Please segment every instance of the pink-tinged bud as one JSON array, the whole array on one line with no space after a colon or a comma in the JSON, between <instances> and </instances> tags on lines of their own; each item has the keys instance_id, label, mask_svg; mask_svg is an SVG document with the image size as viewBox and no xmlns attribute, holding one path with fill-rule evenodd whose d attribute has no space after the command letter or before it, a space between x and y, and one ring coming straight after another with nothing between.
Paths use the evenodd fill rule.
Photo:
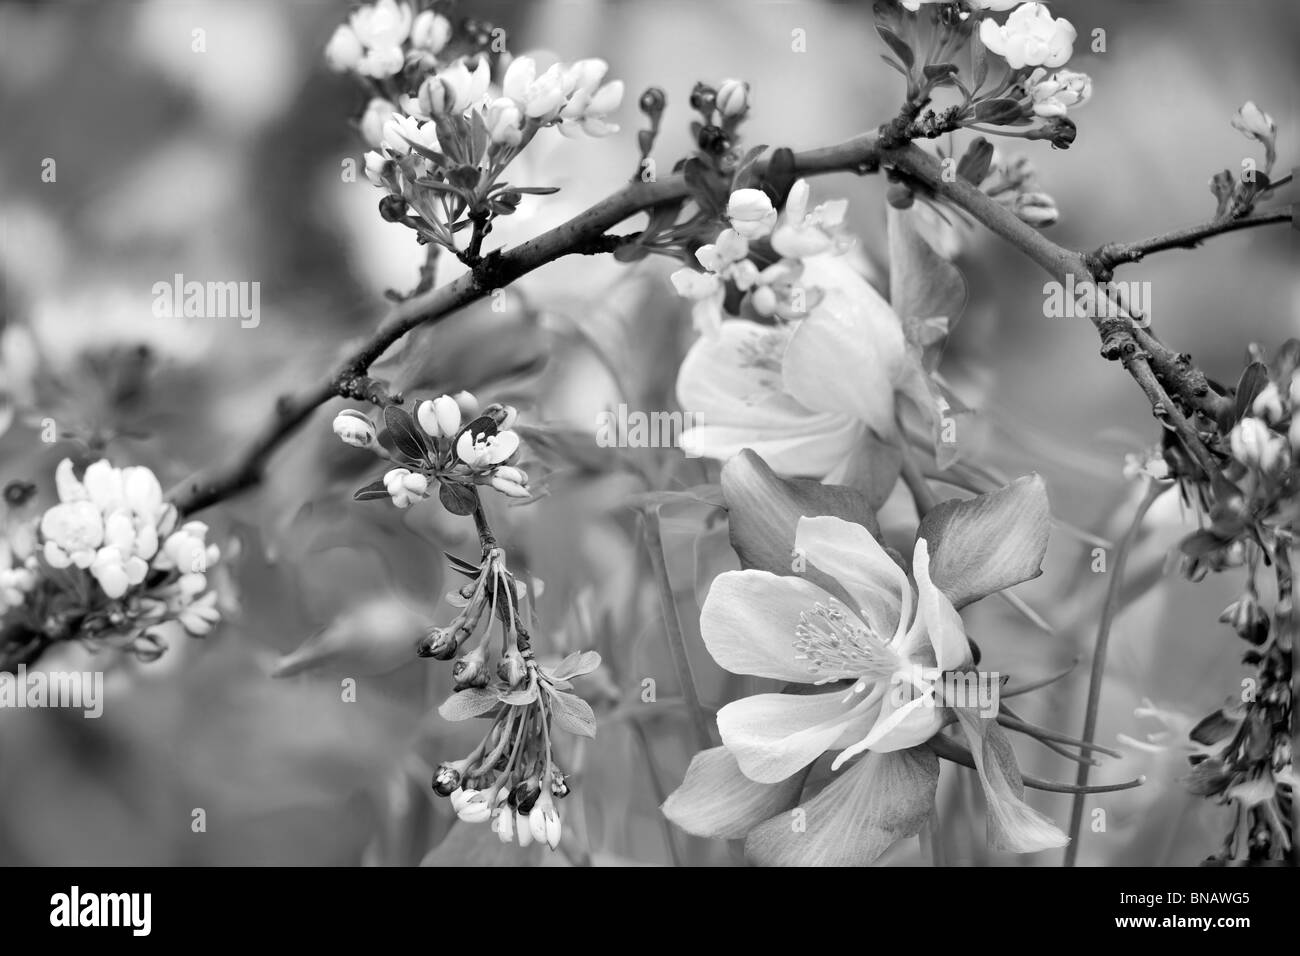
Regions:
<instances>
[{"instance_id":1,"label":"pink-tinged bud","mask_svg":"<svg viewBox=\"0 0 1300 956\"><path fill-rule=\"evenodd\" d=\"M1234 127L1245 135L1259 140L1267 145L1273 142L1276 136L1276 124L1273 118L1261 109L1252 101L1247 101L1234 115L1231 122Z\"/></svg>"},{"instance_id":2,"label":"pink-tinged bud","mask_svg":"<svg viewBox=\"0 0 1300 956\"><path fill-rule=\"evenodd\" d=\"M377 429L371 420L361 412L350 409L344 409L335 417L333 424L333 431L339 438L347 444L355 447L364 448L372 447L377 442Z\"/></svg>"},{"instance_id":3,"label":"pink-tinged bud","mask_svg":"<svg viewBox=\"0 0 1300 956\"><path fill-rule=\"evenodd\" d=\"M442 434L448 437L454 436L461 428L462 421L460 408L454 399L447 395L442 395L432 401L432 411L438 426Z\"/></svg>"},{"instance_id":4,"label":"pink-tinged bud","mask_svg":"<svg viewBox=\"0 0 1300 956\"><path fill-rule=\"evenodd\" d=\"M524 499L531 497L531 493L525 485L504 478L495 474L490 481L492 487L499 492L513 498Z\"/></svg>"},{"instance_id":5,"label":"pink-tinged bud","mask_svg":"<svg viewBox=\"0 0 1300 956\"><path fill-rule=\"evenodd\" d=\"M421 84L417 96L417 107L423 115L431 117L442 115L447 111L449 100L454 100L455 92L449 90L443 79L438 76L430 76Z\"/></svg>"},{"instance_id":6,"label":"pink-tinged bud","mask_svg":"<svg viewBox=\"0 0 1300 956\"><path fill-rule=\"evenodd\" d=\"M491 681L486 664L486 652L480 646L457 661L453 668L452 674L454 682L454 690L459 691L469 688L486 686Z\"/></svg>"},{"instance_id":7,"label":"pink-tinged bud","mask_svg":"<svg viewBox=\"0 0 1300 956\"><path fill-rule=\"evenodd\" d=\"M438 767L433 776L432 783L432 789L439 796L448 797L454 792L459 790L462 777L461 770L455 765L448 763L443 763Z\"/></svg>"},{"instance_id":8,"label":"pink-tinged bud","mask_svg":"<svg viewBox=\"0 0 1300 956\"><path fill-rule=\"evenodd\" d=\"M527 485L528 479L526 472L519 468L512 466L503 465L496 468L494 472L494 476L499 477L519 485Z\"/></svg>"},{"instance_id":9,"label":"pink-tinged bud","mask_svg":"<svg viewBox=\"0 0 1300 956\"><path fill-rule=\"evenodd\" d=\"M1244 465L1258 468L1261 472L1272 473L1283 464L1287 453L1286 442L1281 436L1274 433L1262 420L1252 417L1246 417L1234 427L1228 439L1233 456Z\"/></svg>"},{"instance_id":10,"label":"pink-tinged bud","mask_svg":"<svg viewBox=\"0 0 1300 956\"><path fill-rule=\"evenodd\" d=\"M464 420L470 420L478 415L480 407L479 401L474 394L468 391L462 391L455 394L453 397L461 411Z\"/></svg>"},{"instance_id":11,"label":"pink-tinged bud","mask_svg":"<svg viewBox=\"0 0 1300 956\"><path fill-rule=\"evenodd\" d=\"M527 680L528 674L527 664L522 655L516 648L512 648L499 661L497 667L497 675L509 688L514 689L520 686Z\"/></svg>"},{"instance_id":12,"label":"pink-tinged bud","mask_svg":"<svg viewBox=\"0 0 1300 956\"><path fill-rule=\"evenodd\" d=\"M716 94L716 106L719 112L725 117L735 117L743 114L749 109L749 84L743 81L734 79L729 79L723 81Z\"/></svg>"},{"instance_id":13,"label":"pink-tinged bud","mask_svg":"<svg viewBox=\"0 0 1300 956\"><path fill-rule=\"evenodd\" d=\"M1059 211L1052 197L1044 192L1032 192L1022 194L1016 197L1013 203L1012 210L1018 218L1030 225L1040 228L1054 224L1059 219Z\"/></svg>"},{"instance_id":14,"label":"pink-tinged bud","mask_svg":"<svg viewBox=\"0 0 1300 956\"><path fill-rule=\"evenodd\" d=\"M356 68L364 54L364 47L354 30L348 24L342 24L336 28L325 48L325 56L330 69L336 72L345 72Z\"/></svg>"},{"instance_id":15,"label":"pink-tinged bud","mask_svg":"<svg viewBox=\"0 0 1300 956\"><path fill-rule=\"evenodd\" d=\"M522 140L523 115L516 103L507 97L502 97L495 100L489 105L484 118L490 141L494 143L515 146L519 145Z\"/></svg>"},{"instance_id":16,"label":"pink-tinged bud","mask_svg":"<svg viewBox=\"0 0 1300 956\"><path fill-rule=\"evenodd\" d=\"M449 660L454 657L459 645L454 629L447 627L435 627L429 631L417 646L417 657L441 660Z\"/></svg>"}]
</instances>

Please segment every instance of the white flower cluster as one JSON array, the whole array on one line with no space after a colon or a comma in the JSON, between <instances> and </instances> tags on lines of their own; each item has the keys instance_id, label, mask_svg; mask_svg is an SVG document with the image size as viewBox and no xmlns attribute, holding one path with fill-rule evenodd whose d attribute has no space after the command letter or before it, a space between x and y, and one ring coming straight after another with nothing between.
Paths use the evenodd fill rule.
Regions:
<instances>
[{"instance_id":1,"label":"white flower cluster","mask_svg":"<svg viewBox=\"0 0 1300 956\"><path fill-rule=\"evenodd\" d=\"M174 506L164 502L161 486L152 471L144 467L116 468L103 459L88 466L81 481L76 478L71 460L64 459L56 469L55 480L60 502L47 510L39 521L41 555L48 566L56 571L75 569L87 572L107 598L114 601L139 597L140 622L154 624L177 619L193 636L207 634L219 618L215 592L208 589L207 572L221 557L217 545L206 543L207 527L203 522L191 521L177 527L178 515ZM155 571L163 573L162 581L145 584Z\"/></svg>"},{"instance_id":2,"label":"white flower cluster","mask_svg":"<svg viewBox=\"0 0 1300 956\"><path fill-rule=\"evenodd\" d=\"M496 791L495 806L489 804L489 791L458 789L450 793L449 800L458 818L468 823L478 823L489 820L491 829L503 843L517 842L523 848L535 842L544 843L553 850L558 847L562 831L562 825L558 810L549 793L543 790L527 814L507 804L509 792L503 788Z\"/></svg>"},{"instance_id":3,"label":"white flower cluster","mask_svg":"<svg viewBox=\"0 0 1300 956\"><path fill-rule=\"evenodd\" d=\"M779 215L766 192L753 188L741 188L731 193L726 212L731 227L722 231L714 242L700 247L695 256L705 272L684 268L672 273L671 280L680 295L693 301L692 315L696 329L706 335L716 335L722 320L725 282L730 281L740 290L749 293L749 303L757 314L766 317L776 316L786 319L802 316L813 307L818 290L801 288L798 283L804 261L813 257L842 254L854 243L845 230L847 199L827 201L809 209L811 191L807 180L798 180L791 189L784 208ZM760 271L749 258L749 242L767 239L781 260Z\"/></svg>"},{"instance_id":4,"label":"white flower cluster","mask_svg":"<svg viewBox=\"0 0 1300 956\"><path fill-rule=\"evenodd\" d=\"M349 22L338 27L327 44L325 53L328 64L337 72L351 71L370 78L383 79L401 72L407 63L408 52L426 51L431 54L438 54L450 39L451 25L447 18L432 11L425 11L415 16L410 6L397 0L378 0L359 8L349 17Z\"/></svg>"},{"instance_id":5,"label":"white flower cluster","mask_svg":"<svg viewBox=\"0 0 1300 956\"><path fill-rule=\"evenodd\" d=\"M1230 450L1237 460L1266 474L1277 474L1284 471L1295 461L1300 461L1300 373L1296 373L1280 387L1277 382L1269 382L1260 392L1251 406L1251 414L1242 418L1233 429L1229 437Z\"/></svg>"}]
</instances>

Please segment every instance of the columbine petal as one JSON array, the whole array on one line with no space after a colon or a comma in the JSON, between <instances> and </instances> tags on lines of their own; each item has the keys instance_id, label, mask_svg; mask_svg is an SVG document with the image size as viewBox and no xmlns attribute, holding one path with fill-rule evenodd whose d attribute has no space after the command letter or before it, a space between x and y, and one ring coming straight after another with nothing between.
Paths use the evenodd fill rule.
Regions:
<instances>
[{"instance_id":1,"label":"columbine petal","mask_svg":"<svg viewBox=\"0 0 1300 956\"><path fill-rule=\"evenodd\" d=\"M988 814L988 843L992 848L1011 852L1026 853L1062 846L1069 842L1068 837L1050 820L1023 802L1023 785L1013 751L1003 731L994 719L980 717L976 711L968 708L954 708L955 713L968 740L985 795Z\"/></svg>"},{"instance_id":2,"label":"columbine petal","mask_svg":"<svg viewBox=\"0 0 1300 956\"><path fill-rule=\"evenodd\" d=\"M830 692L806 695L764 694L743 698L725 706L718 712L717 723L723 742L735 756L742 771L753 780L763 783L777 783L812 763L838 739L846 726L858 716L864 702L847 699L842 688Z\"/></svg>"},{"instance_id":3,"label":"columbine petal","mask_svg":"<svg viewBox=\"0 0 1300 956\"><path fill-rule=\"evenodd\" d=\"M801 819L784 813L754 829L746 840L746 856L757 865L792 866L863 866L873 864L893 843L917 834L933 810L938 777L938 759L926 750L912 750L886 754L869 753L801 807Z\"/></svg>"},{"instance_id":4,"label":"columbine petal","mask_svg":"<svg viewBox=\"0 0 1300 956\"><path fill-rule=\"evenodd\" d=\"M713 581L701 611L700 629L706 646L717 663L730 672L811 684L814 676L804 663L797 660L793 642L800 615L818 601L827 601L828 595L813 583L796 577L780 577L766 571L725 571Z\"/></svg>"},{"instance_id":5,"label":"columbine petal","mask_svg":"<svg viewBox=\"0 0 1300 956\"><path fill-rule=\"evenodd\" d=\"M1037 474L1019 479L1003 489L963 501L946 501L928 511L917 534L929 542L931 578L957 608L1040 575L1050 528L1050 512L1044 483Z\"/></svg>"},{"instance_id":6,"label":"columbine petal","mask_svg":"<svg viewBox=\"0 0 1300 956\"><path fill-rule=\"evenodd\" d=\"M935 653L936 665L940 671L956 670L966 665L972 658L969 642L966 637L963 622L952 604L931 579L928 542L921 537L916 543L913 559L913 574L918 590L918 620L922 621Z\"/></svg>"},{"instance_id":7,"label":"columbine petal","mask_svg":"<svg viewBox=\"0 0 1300 956\"><path fill-rule=\"evenodd\" d=\"M871 533L878 530L875 514L866 495L855 489L822 484L808 479L787 479L777 476L764 460L752 450L744 449L722 468L721 482L728 512L731 542L744 567L761 569L777 574L791 574L797 525L801 516L828 515L858 524Z\"/></svg>"},{"instance_id":8,"label":"columbine petal","mask_svg":"<svg viewBox=\"0 0 1300 956\"><path fill-rule=\"evenodd\" d=\"M799 772L783 781L773 784L756 783L742 773L734 756L724 747L717 747L695 754L680 787L671 794L662 806L662 811L669 820L687 832L698 836L723 839L743 838L755 826L793 807L798 800L806 775Z\"/></svg>"},{"instance_id":9,"label":"columbine petal","mask_svg":"<svg viewBox=\"0 0 1300 956\"><path fill-rule=\"evenodd\" d=\"M810 564L835 579L851 598L853 608L882 641L889 641L900 626L910 620L912 600L911 588L903 571L865 527L835 517L800 517L796 527L795 551Z\"/></svg>"}]
</instances>

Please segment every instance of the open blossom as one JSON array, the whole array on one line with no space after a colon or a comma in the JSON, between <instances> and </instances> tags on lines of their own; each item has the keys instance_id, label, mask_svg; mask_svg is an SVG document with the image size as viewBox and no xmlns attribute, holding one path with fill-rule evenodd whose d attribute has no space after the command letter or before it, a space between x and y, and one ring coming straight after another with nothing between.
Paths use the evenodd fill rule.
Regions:
<instances>
[{"instance_id":1,"label":"open blossom","mask_svg":"<svg viewBox=\"0 0 1300 956\"><path fill-rule=\"evenodd\" d=\"M1040 66L1054 68L1064 65L1070 58L1077 32L1070 22L1062 18L1053 18L1045 3L1029 2L1015 9L1002 26L989 18L980 23L980 38L990 51L1003 57L1013 69Z\"/></svg>"},{"instance_id":2,"label":"open blossom","mask_svg":"<svg viewBox=\"0 0 1300 956\"><path fill-rule=\"evenodd\" d=\"M804 260L800 283L824 291L821 299L795 325L771 327L740 318L722 322L718 335L697 339L682 363L676 387L682 408L699 414L703 424L685 430L681 437L682 447L692 454L724 460L751 447L780 473L842 482L857 462L868 428L884 436L894 433L895 393L908 379L907 353L902 324L884 298L842 256L822 255Z\"/></svg>"},{"instance_id":3,"label":"open blossom","mask_svg":"<svg viewBox=\"0 0 1300 956\"><path fill-rule=\"evenodd\" d=\"M801 259L834 251L839 252L848 248L853 241L844 231L844 222L848 204L846 199L828 200L808 210L811 190L807 180L800 179L792 187L778 222L771 235L771 243L775 251L786 258Z\"/></svg>"},{"instance_id":4,"label":"open blossom","mask_svg":"<svg viewBox=\"0 0 1300 956\"><path fill-rule=\"evenodd\" d=\"M482 101L487 93L490 82L490 68L485 57L479 57L472 71L462 57L425 80L420 89L417 99L417 112L425 118L443 114L462 115L472 106Z\"/></svg>"},{"instance_id":5,"label":"open blossom","mask_svg":"<svg viewBox=\"0 0 1300 956\"><path fill-rule=\"evenodd\" d=\"M1026 89L1031 98L1035 115L1047 118L1065 116L1068 110L1084 105L1091 98L1092 84L1088 74L1063 69L1048 77L1047 70L1040 67L1035 69L1025 83Z\"/></svg>"},{"instance_id":6,"label":"open blossom","mask_svg":"<svg viewBox=\"0 0 1300 956\"><path fill-rule=\"evenodd\" d=\"M511 62L502 81L503 94L517 103L526 116L544 123L556 118L567 99L564 89L564 80L561 64L554 64L539 76L535 60L531 57L521 56Z\"/></svg>"},{"instance_id":7,"label":"open blossom","mask_svg":"<svg viewBox=\"0 0 1300 956\"><path fill-rule=\"evenodd\" d=\"M439 147L436 126L433 122L421 122L414 117L394 113L382 128L381 138L382 146L395 155L402 156L409 152L412 142L436 151Z\"/></svg>"},{"instance_id":8,"label":"open blossom","mask_svg":"<svg viewBox=\"0 0 1300 956\"><path fill-rule=\"evenodd\" d=\"M966 738L987 800L990 845L1013 852L1033 852L1065 844L1066 837L1053 823L1026 804L1012 753L994 717L947 697L935 681L937 673L970 671L972 656L959 608L1037 575L1046 549L1050 517L1042 481L1034 476L970 501L947 503L931 512L917 533L909 576L863 523L832 515L807 517L802 509L845 506L827 493L819 499L776 477L748 451L723 468L723 490L732 519L732 540L746 570L724 572L713 581L701 613L701 633L712 656L728 671L778 680L788 691L742 698L723 707L717 718L723 745L697 754L682 785L662 807L669 819L692 834L744 840L750 861L768 865L869 865L897 840L915 835L933 812L939 762L924 745L955 717ZM805 790L810 765L832 753L832 781L812 796ZM807 826L792 832L788 811L799 804ZM803 562L792 573L791 552ZM789 693L790 685L804 685L802 693Z\"/></svg>"},{"instance_id":9,"label":"open blossom","mask_svg":"<svg viewBox=\"0 0 1300 956\"><path fill-rule=\"evenodd\" d=\"M406 3L395 0L376 0L375 3L360 7L351 15L347 27L340 27L331 41L331 46L335 46L336 52L351 53L351 40L344 34L340 37L340 31L349 29L365 51L356 63L348 65L363 75L381 79L399 73L405 64L404 44L410 33L413 17L411 9Z\"/></svg>"},{"instance_id":10,"label":"open blossom","mask_svg":"<svg viewBox=\"0 0 1300 956\"><path fill-rule=\"evenodd\" d=\"M437 55L445 46L451 37L452 27L450 21L444 16L431 10L426 10L415 17L410 30L410 41L413 46Z\"/></svg>"}]
</instances>

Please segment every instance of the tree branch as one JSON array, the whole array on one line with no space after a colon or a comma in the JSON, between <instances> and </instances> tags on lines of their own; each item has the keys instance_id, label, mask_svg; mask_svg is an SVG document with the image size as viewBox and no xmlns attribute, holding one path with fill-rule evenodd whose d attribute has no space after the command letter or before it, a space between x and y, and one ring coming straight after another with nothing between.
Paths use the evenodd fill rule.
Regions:
<instances>
[{"instance_id":1,"label":"tree branch","mask_svg":"<svg viewBox=\"0 0 1300 956\"><path fill-rule=\"evenodd\" d=\"M1098 248L1091 256L1099 279L1106 280L1116 266L1140 261L1148 254L1177 249L1193 249L1206 239L1222 234L1266 225L1291 221L1293 215L1289 207L1282 210L1260 213L1236 219L1223 220L1201 224L1147 239L1128 243L1109 243Z\"/></svg>"}]
</instances>

